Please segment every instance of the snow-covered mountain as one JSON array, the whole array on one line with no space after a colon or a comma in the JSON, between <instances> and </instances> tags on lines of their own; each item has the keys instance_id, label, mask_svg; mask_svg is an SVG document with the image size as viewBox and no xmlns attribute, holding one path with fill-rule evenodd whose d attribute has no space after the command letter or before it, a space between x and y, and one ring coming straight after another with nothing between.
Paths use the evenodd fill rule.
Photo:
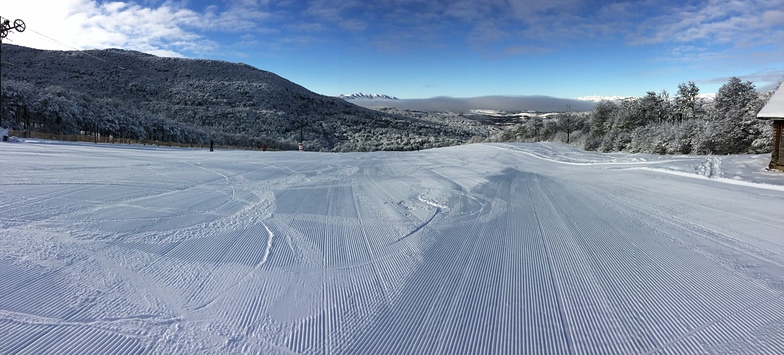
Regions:
<instances>
[{"instance_id":1,"label":"snow-covered mountain","mask_svg":"<svg viewBox=\"0 0 784 355\"><path fill-rule=\"evenodd\" d=\"M340 94L338 97L345 100L368 99L377 99L394 100L398 100L398 98L393 96L382 94L369 94L358 92L359 93L347 94Z\"/></svg>"},{"instance_id":2,"label":"snow-covered mountain","mask_svg":"<svg viewBox=\"0 0 784 355\"><path fill-rule=\"evenodd\" d=\"M363 108L339 98L320 95L275 74L245 64L220 61L157 57L139 52L116 49L81 51L46 51L2 43L3 58L1 126L60 134L74 134L99 131L103 135L111 135L115 137L189 143L204 143L214 139L216 143L256 147L264 145L274 149L296 149L301 136L310 150L340 151L375 150L395 150L453 145L465 142L478 133L443 122L418 120L400 115Z\"/></svg>"}]
</instances>

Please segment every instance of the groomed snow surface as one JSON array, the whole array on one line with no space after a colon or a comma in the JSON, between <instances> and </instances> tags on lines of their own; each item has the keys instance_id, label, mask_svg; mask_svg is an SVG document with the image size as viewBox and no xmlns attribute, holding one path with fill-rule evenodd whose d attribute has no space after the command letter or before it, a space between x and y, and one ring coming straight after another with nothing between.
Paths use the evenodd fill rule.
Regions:
<instances>
[{"instance_id":1,"label":"groomed snow surface","mask_svg":"<svg viewBox=\"0 0 784 355\"><path fill-rule=\"evenodd\" d=\"M693 157L587 153L558 144L479 144L417 152L329 153L214 151L114 145L73 144L29 141L0 144L0 353L132 353L400 354L657 353L784 353L784 174L764 171L770 156Z\"/></svg>"}]
</instances>

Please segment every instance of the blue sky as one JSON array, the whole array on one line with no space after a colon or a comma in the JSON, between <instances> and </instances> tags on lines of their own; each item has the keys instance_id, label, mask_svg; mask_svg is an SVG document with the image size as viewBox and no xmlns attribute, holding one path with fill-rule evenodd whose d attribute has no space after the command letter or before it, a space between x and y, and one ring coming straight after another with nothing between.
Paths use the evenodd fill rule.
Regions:
<instances>
[{"instance_id":1,"label":"blue sky","mask_svg":"<svg viewBox=\"0 0 784 355\"><path fill-rule=\"evenodd\" d=\"M243 62L280 75L311 90L326 95L357 92L382 93L402 98L541 95L565 98L589 96L641 96L647 91L669 91L673 97L679 83L694 81L703 93L714 92L733 75L754 82L758 89L770 89L784 78L784 0L706 1L681 0L675 1L482 0L459 1L390 0L382 1L289 0L159 1L26 0L3 3L0 16L26 21L28 31L10 34L5 43L57 50L118 48L131 49L159 55Z\"/></svg>"}]
</instances>

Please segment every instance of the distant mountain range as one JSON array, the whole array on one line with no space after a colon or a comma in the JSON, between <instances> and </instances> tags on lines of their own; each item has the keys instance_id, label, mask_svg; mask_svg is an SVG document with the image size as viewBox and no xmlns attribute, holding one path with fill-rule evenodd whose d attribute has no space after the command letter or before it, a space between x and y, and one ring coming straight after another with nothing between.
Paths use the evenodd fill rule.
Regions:
<instances>
[{"instance_id":1,"label":"distant mountain range","mask_svg":"<svg viewBox=\"0 0 784 355\"><path fill-rule=\"evenodd\" d=\"M369 99L371 100L375 99L392 100L398 100L398 98L393 96L382 94L367 94L360 92L356 93L350 94L340 94L338 97L345 100Z\"/></svg>"},{"instance_id":2,"label":"distant mountain range","mask_svg":"<svg viewBox=\"0 0 784 355\"><path fill-rule=\"evenodd\" d=\"M3 62L1 126L62 134L93 133L115 137L196 143L214 141L221 144L249 145L283 149L295 149L302 138L308 150L339 151L396 150L454 145L463 143L478 133L468 128L437 120L424 120L361 107L339 98L316 94L273 73L244 64L210 60L164 58L138 52L118 49L79 51L46 51L2 43Z\"/></svg>"}]
</instances>

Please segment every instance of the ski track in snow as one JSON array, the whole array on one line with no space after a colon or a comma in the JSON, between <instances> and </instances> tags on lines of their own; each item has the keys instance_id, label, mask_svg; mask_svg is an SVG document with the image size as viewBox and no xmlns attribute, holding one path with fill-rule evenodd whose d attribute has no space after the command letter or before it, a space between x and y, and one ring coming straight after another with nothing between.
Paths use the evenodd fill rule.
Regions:
<instances>
[{"instance_id":1,"label":"ski track in snow","mask_svg":"<svg viewBox=\"0 0 784 355\"><path fill-rule=\"evenodd\" d=\"M784 174L778 185L775 173L742 170L765 159L754 157L671 157L583 152L558 144L480 144L416 152L328 153L222 151L29 142L0 144L0 237L5 242L0 257L0 354L103 353L130 354L173 353L363 354L676 353L784 353L784 219Z\"/></svg>"}]
</instances>

